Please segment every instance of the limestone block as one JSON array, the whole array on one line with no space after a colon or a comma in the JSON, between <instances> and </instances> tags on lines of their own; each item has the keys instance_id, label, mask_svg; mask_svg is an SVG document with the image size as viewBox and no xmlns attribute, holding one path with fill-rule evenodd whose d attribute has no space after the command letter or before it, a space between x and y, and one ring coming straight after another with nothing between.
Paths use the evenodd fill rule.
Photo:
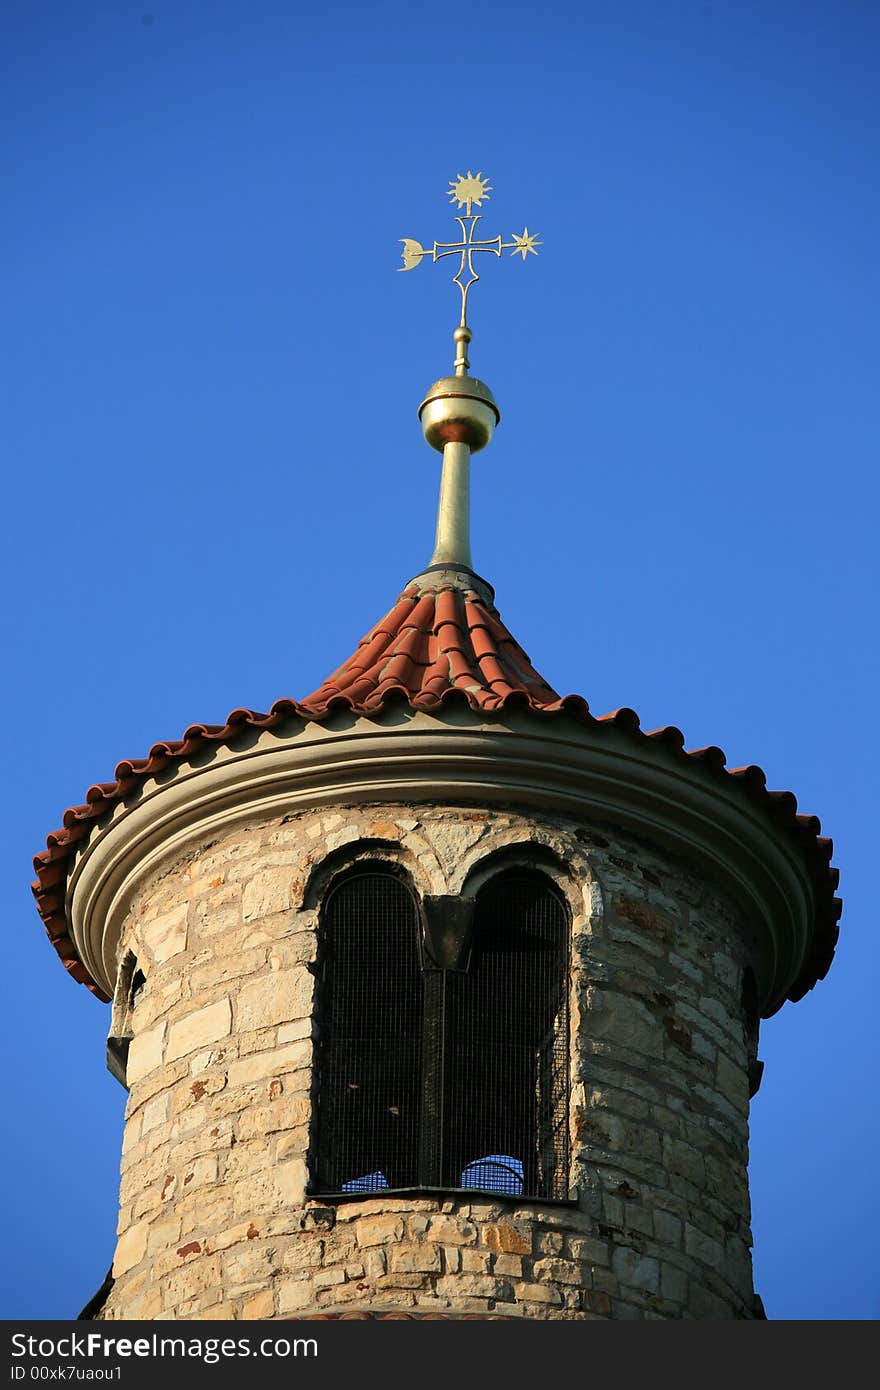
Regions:
<instances>
[{"instance_id":1,"label":"limestone block","mask_svg":"<svg viewBox=\"0 0 880 1390\"><path fill-rule=\"evenodd\" d=\"M692 1224L685 1223L685 1249L687 1253L712 1269L723 1270L724 1250L720 1242L714 1239Z\"/></svg>"},{"instance_id":2,"label":"limestone block","mask_svg":"<svg viewBox=\"0 0 880 1390\"><path fill-rule=\"evenodd\" d=\"M276 1161L280 1161L286 1158L303 1155L307 1151L309 1135L307 1122L310 1112L310 1101L308 1096L297 1096L291 1100L291 1113L295 1116L302 1116L294 1129L279 1136L276 1142L275 1157Z\"/></svg>"},{"instance_id":3,"label":"limestone block","mask_svg":"<svg viewBox=\"0 0 880 1390\"><path fill-rule=\"evenodd\" d=\"M167 1056L169 1061L173 1061L206 1045L228 1035L231 1029L232 1013L230 1000L225 998L203 1007L172 1024L169 1029Z\"/></svg>"},{"instance_id":4,"label":"limestone block","mask_svg":"<svg viewBox=\"0 0 880 1390\"><path fill-rule=\"evenodd\" d=\"M136 1114L126 1119L123 1135L121 1151L123 1158L127 1157L137 1144L140 1137L140 1129L142 1121L142 1110ZM132 1100L129 1096L129 1105Z\"/></svg>"},{"instance_id":5,"label":"limestone block","mask_svg":"<svg viewBox=\"0 0 880 1390\"><path fill-rule=\"evenodd\" d=\"M203 1073L194 1080L187 1079L185 1084L177 1088L174 1099L174 1109L177 1114L198 1105L206 1096L213 1097L225 1088L227 1079L224 1072L214 1071L210 1073ZM211 1113L217 1114L222 1112L214 1106ZM204 1116L204 1109L199 1113Z\"/></svg>"},{"instance_id":6,"label":"limestone block","mask_svg":"<svg viewBox=\"0 0 880 1390\"><path fill-rule=\"evenodd\" d=\"M720 1092L734 1107L745 1115L748 1111L749 1102L748 1091L748 1075L744 1066L734 1064L723 1052L719 1052L717 1057L716 1074L716 1083Z\"/></svg>"},{"instance_id":7,"label":"limestone block","mask_svg":"<svg viewBox=\"0 0 880 1390\"><path fill-rule=\"evenodd\" d=\"M520 1301L553 1305L561 1305L564 1300L559 1290L543 1284L531 1282L522 1282L514 1285L515 1298Z\"/></svg>"},{"instance_id":8,"label":"limestone block","mask_svg":"<svg viewBox=\"0 0 880 1390\"><path fill-rule=\"evenodd\" d=\"M533 1279L545 1282L568 1284L578 1284L582 1283L583 1273L581 1266L577 1262L556 1258L545 1258L534 1262L532 1273Z\"/></svg>"},{"instance_id":9,"label":"limestone block","mask_svg":"<svg viewBox=\"0 0 880 1390\"><path fill-rule=\"evenodd\" d=\"M475 1242L477 1237L477 1227L472 1221L441 1216L428 1219L427 1232L432 1240L451 1245L471 1244Z\"/></svg>"},{"instance_id":10,"label":"limestone block","mask_svg":"<svg viewBox=\"0 0 880 1390\"><path fill-rule=\"evenodd\" d=\"M267 1247L240 1245L228 1253L223 1263L223 1290L226 1295L234 1295L249 1292L254 1288L265 1287L270 1284L274 1271L274 1251Z\"/></svg>"},{"instance_id":11,"label":"limestone block","mask_svg":"<svg viewBox=\"0 0 880 1390\"><path fill-rule=\"evenodd\" d=\"M376 1280L387 1272L387 1254L385 1249L380 1246L365 1249L363 1256L364 1269L366 1278Z\"/></svg>"},{"instance_id":12,"label":"limestone block","mask_svg":"<svg viewBox=\"0 0 880 1390\"><path fill-rule=\"evenodd\" d=\"M440 1251L436 1246L425 1244L394 1244L390 1250L390 1272L439 1272L441 1267Z\"/></svg>"},{"instance_id":13,"label":"limestone block","mask_svg":"<svg viewBox=\"0 0 880 1390\"><path fill-rule=\"evenodd\" d=\"M214 1293L216 1300L220 1302L222 1286L220 1257L202 1257L166 1276L164 1290L167 1306L173 1308L188 1298L210 1290Z\"/></svg>"},{"instance_id":14,"label":"limestone block","mask_svg":"<svg viewBox=\"0 0 880 1390\"><path fill-rule=\"evenodd\" d=\"M290 969L271 972L243 986L238 995L236 1010L236 1025L239 1032L262 1029L309 1016L312 1008L313 977L304 965Z\"/></svg>"},{"instance_id":15,"label":"limestone block","mask_svg":"<svg viewBox=\"0 0 880 1390\"><path fill-rule=\"evenodd\" d=\"M311 1037L312 1027L311 1017L305 1017L279 1026L277 1032L277 1041L279 1045Z\"/></svg>"},{"instance_id":16,"label":"limestone block","mask_svg":"<svg viewBox=\"0 0 880 1390\"><path fill-rule=\"evenodd\" d=\"M163 1022L145 1032L134 1037L130 1045L127 1062L126 1072L128 1083L132 1088L144 1077L160 1066L162 1062L165 1026Z\"/></svg>"},{"instance_id":17,"label":"limestone block","mask_svg":"<svg viewBox=\"0 0 880 1390\"><path fill-rule=\"evenodd\" d=\"M118 1278L139 1263L146 1253L149 1234L149 1222L143 1221L131 1227L121 1235L117 1243L113 1266L114 1278Z\"/></svg>"},{"instance_id":18,"label":"limestone block","mask_svg":"<svg viewBox=\"0 0 880 1390\"><path fill-rule=\"evenodd\" d=\"M635 1231L647 1236L652 1236L654 1232L653 1214L643 1206L635 1202L624 1202L624 1228L628 1231Z\"/></svg>"},{"instance_id":19,"label":"limestone block","mask_svg":"<svg viewBox=\"0 0 880 1390\"><path fill-rule=\"evenodd\" d=\"M184 902L146 923L141 927L141 938L155 964L162 964L185 949L187 942L187 922L188 904Z\"/></svg>"},{"instance_id":20,"label":"limestone block","mask_svg":"<svg viewBox=\"0 0 880 1390\"><path fill-rule=\"evenodd\" d=\"M705 1169L702 1155L691 1146L668 1135L663 1136L663 1158L664 1166L669 1172L680 1175L695 1186L701 1187L705 1179Z\"/></svg>"},{"instance_id":21,"label":"limestone block","mask_svg":"<svg viewBox=\"0 0 880 1390\"><path fill-rule=\"evenodd\" d=\"M595 1290L588 1292L586 1298L588 1304L591 1311L596 1314L603 1317L610 1317L611 1311L611 1301L607 1292Z\"/></svg>"},{"instance_id":22,"label":"limestone block","mask_svg":"<svg viewBox=\"0 0 880 1390\"><path fill-rule=\"evenodd\" d=\"M274 1315L274 1295L272 1289L265 1289L244 1301L242 1309L242 1320L270 1320Z\"/></svg>"},{"instance_id":23,"label":"limestone block","mask_svg":"<svg viewBox=\"0 0 880 1390\"><path fill-rule=\"evenodd\" d=\"M516 1224L488 1224L483 1231L483 1240L490 1250L501 1253L530 1254L532 1247L532 1229L524 1223Z\"/></svg>"},{"instance_id":24,"label":"limestone block","mask_svg":"<svg viewBox=\"0 0 880 1390\"><path fill-rule=\"evenodd\" d=\"M283 1255L283 1268L286 1273L300 1274L320 1267L324 1256L325 1246L324 1241L320 1239L315 1239L312 1235L303 1233L297 1240L286 1246ZM384 1267L378 1272L384 1272Z\"/></svg>"},{"instance_id":25,"label":"limestone block","mask_svg":"<svg viewBox=\"0 0 880 1390\"><path fill-rule=\"evenodd\" d=\"M310 1039L303 1039L265 1052L261 1052L231 1063L227 1074L229 1085L235 1087L245 1085L307 1066L311 1059L312 1046Z\"/></svg>"},{"instance_id":26,"label":"limestone block","mask_svg":"<svg viewBox=\"0 0 880 1390\"><path fill-rule=\"evenodd\" d=\"M617 1293L619 1289L619 1282L617 1276L609 1270L594 1268L592 1272L591 1282L594 1289L602 1291L612 1295Z\"/></svg>"},{"instance_id":27,"label":"limestone block","mask_svg":"<svg viewBox=\"0 0 880 1390\"><path fill-rule=\"evenodd\" d=\"M590 1265L600 1265L607 1266L610 1260L608 1244L592 1237L578 1235L568 1237L568 1248L573 1259L584 1262Z\"/></svg>"},{"instance_id":28,"label":"limestone block","mask_svg":"<svg viewBox=\"0 0 880 1390\"><path fill-rule=\"evenodd\" d=\"M225 938L226 934L238 926L241 918L241 886L235 882L222 888L218 885L205 896L196 896L191 908L193 932L197 940L203 940L221 936Z\"/></svg>"},{"instance_id":29,"label":"limestone block","mask_svg":"<svg viewBox=\"0 0 880 1390\"><path fill-rule=\"evenodd\" d=\"M691 1281L689 1295L689 1310L693 1317L702 1320L724 1320L732 1317L732 1310L727 1301L714 1293L696 1281Z\"/></svg>"},{"instance_id":30,"label":"limestone block","mask_svg":"<svg viewBox=\"0 0 880 1390\"><path fill-rule=\"evenodd\" d=\"M181 1240L191 1236L195 1233L226 1226L231 1219L233 1203L228 1193L221 1190L214 1192L210 1191L193 1194L197 1199L188 1207L181 1204Z\"/></svg>"},{"instance_id":31,"label":"limestone block","mask_svg":"<svg viewBox=\"0 0 880 1390\"><path fill-rule=\"evenodd\" d=\"M366 1247L376 1245L381 1245L402 1240L404 1232L404 1222L400 1216L392 1215L380 1215L362 1219L357 1225L357 1245Z\"/></svg>"},{"instance_id":32,"label":"limestone block","mask_svg":"<svg viewBox=\"0 0 880 1390\"><path fill-rule=\"evenodd\" d=\"M239 1119L237 1134L240 1141L291 1129L302 1124L308 1115L308 1101L306 1097L295 1095L291 1097L283 1097L266 1105L244 1110Z\"/></svg>"},{"instance_id":33,"label":"limestone block","mask_svg":"<svg viewBox=\"0 0 880 1390\"><path fill-rule=\"evenodd\" d=\"M662 1209L655 1209L653 1214L654 1222L654 1232L657 1240L670 1250L677 1250L681 1248L683 1229L683 1223L679 1218Z\"/></svg>"},{"instance_id":34,"label":"limestone block","mask_svg":"<svg viewBox=\"0 0 880 1390\"><path fill-rule=\"evenodd\" d=\"M135 1320L153 1321L160 1316L162 1308L162 1296L159 1288L154 1286L138 1298L132 1299L127 1315Z\"/></svg>"},{"instance_id":35,"label":"limestone block","mask_svg":"<svg viewBox=\"0 0 880 1390\"><path fill-rule=\"evenodd\" d=\"M461 1270L468 1273L488 1273L492 1266L493 1256L489 1250L468 1247L461 1247Z\"/></svg>"},{"instance_id":36,"label":"limestone block","mask_svg":"<svg viewBox=\"0 0 880 1390\"><path fill-rule=\"evenodd\" d=\"M235 1315L235 1305L231 1301L213 1303L207 1307L199 1306L198 1316L200 1320L231 1321Z\"/></svg>"},{"instance_id":37,"label":"limestone block","mask_svg":"<svg viewBox=\"0 0 880 1390\"><path fill-rule=\"evenodd\" d=\"M325 850L329 854L345 845L360 839L360 829L357 825L349 824L327 835L325 841Z\"/></svg>"},{"instance_id":38,"label":"limestone block","mask_svg":"<svg viewBox=\"0 0 880 1390\"><path fill-rule=\"evenodd\" d=\"M536 1253L544 1255L556 1255L562 1251L564 1243L564 1237L561 1231L555 1230L549 1231L545 1230L539 1232L535 1243Z\"/></svg>"},{"instance_id":39,"label":"limestone block","mask_svg":"<svg viewBox=\"0 0 880 1390\"><path fill-rule=\"evenodd\" d=\"M154 1221L149 1228L147 1247L147 1252L151 1255L163 1252L176 1243L180 1237L181 1219L179 1215L174 1215L166 1220Z\"/></svg>"},{"instance_id":40,"label":"limestone block","mask_svg":"<svg viewBox=\"0 0 880 1390\"><path fill-rule=\"evenodd\" d=\"M292 1206L301 1205L305 1200L305 1192L308 1179L307 1167L304 1158L295 1158L278 1165L275 1171L276 1183L282 1202Z\"/></svg>"},{"instance_id":41,"label":"limestone block","mask_svg":"<svg viewBox=\"0 0 880 1390\"><path fill-rule=\"evenodd\" d=\"M257 873L245 883L242 898L242 920L248 922L290 909L293 905L293 872L291 867L283 866L273 866Z\"/></svg>"},{"instance_id":42,"label":"limestone block","mask_svg":"<svg viewBox=\"0 0 880 1390\"><path fill-rule=\"evenodd\" d=\"M686 1274L681 1270L674 1266L664 1262L661 1266L661 1291L664 1297L682 1305L686 1305L688 1298L688 1280Z\"/></svg>"},{"instance_id":43,"label":"limestone block","mask_svg":"<svg viewBox=\"0 0 880 1390\"><path fill-rule=\"evenodd\" d=\"M437 1279L436 1287L437 1295L451 1299L457 1304L459 1299L471 1297L497 1299L510 1298L510 1284L489 1274L463 1274L445 1275ZM518 1285L517 1288L531 1288L533 1285ZM556 1301L562 1301L557 1294Z\"/></svg>"},{"instance_id":44,"label":"limestone block","mask_svg":"<svg viewBox=\"0 0 880 1390\"><path fill-rule=\"evenodd\" d=\"M662 1054L662 1026L646 1005L639 1000L615 991L591 988L587 992L588 1027L594 1038L620 1044L655 1057Z\"/></svg>"},{"instance_id":45,"label":"limestone block","mask_svg":"<svg viewBox=\"0 0 880 1390\"><path fill-rule=\"evenodd\" d=\"M659 1292L659 1267L657 1259L642 1254L638 1251L624 1246L618 1246L612 1253L612 1269L621 1282L652 1293Z\"/></svg>"},{"instance_id":46,"label":"limestone block","mask_svg":"<svg viewBox=\"0 0 880 1390\"><path fill-rule=\"evenodd\" d=\"M168 1112L170 1098L168 1092L164 1092L157 1095L144 1105L142 1115L142 1132L145 1133L166 1121Z\"/></svg>"}]
</instances>

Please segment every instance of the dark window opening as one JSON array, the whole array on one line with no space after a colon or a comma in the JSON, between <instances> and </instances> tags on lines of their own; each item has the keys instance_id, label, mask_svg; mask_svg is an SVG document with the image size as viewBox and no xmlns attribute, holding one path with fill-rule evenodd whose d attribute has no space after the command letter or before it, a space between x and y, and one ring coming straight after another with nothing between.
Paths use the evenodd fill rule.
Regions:
<instances>
[{"instance_id":1,"label":"dark window opening","mask_svg":"<svg viewBox=\"0 0 880 1390\"><path fill-rule=\"evenodd\" d=\"M498 876L478 894L469 940L454 951L419 951L420 917L414 898L400 878L379 869L351 875L330 891L323 915L314 1189L328 1194L427 1188L480 1191L559 1200L568 1197L568 913L560 896L543 876L517 871Z\"/></svg>"},{"instance_id":2,"label":"dark window opening","mask_svg":"<svg viewBox=\"0 0 880 1390\"><path fill-rule=\"evenodd\" d=\"M568 918L563 903L544 878L512 872L490 882L477 897L470 973L450 975L445 1070L446 1117L442 1184L553 1198L568 1196Z\"/></svg>"},{"instance_id":3,"label":"dark window opening","mask_svg":"<svg viewBox=\"0 0 880 1390\"><path fill-rule=\"evenodd\" d=\"M146 983L146 978L142 970L139 968L135 970L131 980L128 998L128 1006L133 1009L136 1005L142 993Z\"/></svg>"},{"instance_id":4,"label":"dark window opening","mask_svg":"<svg viewBox=\"0 0 880 1390\"><path fill-rule=\"evenodd\" d=\"M320 1187L329 1191L366 1191L415 1185L421 1091L422 995L418 948L419 919L415 901L404 883L388 872L356 873L331 890L325 906L321 979L324 1012L320 1020L317 1171Z\"/></svg>"}]
</instances>

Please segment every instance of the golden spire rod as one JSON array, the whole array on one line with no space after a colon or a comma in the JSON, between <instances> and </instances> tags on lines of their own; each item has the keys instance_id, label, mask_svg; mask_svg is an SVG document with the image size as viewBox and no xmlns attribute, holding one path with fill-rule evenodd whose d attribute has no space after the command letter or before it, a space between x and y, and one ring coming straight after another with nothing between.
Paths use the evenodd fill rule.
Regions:
<instances>
[{"instance_id":1,"label":"golden spire rod","mask_svg":"<svg viewBox=\"0 0 880 1390\"><path fill-rule=\"evenodd\" d=\"M467 210L455 218L461 229L461 238L458 242L440 243L435 240L431 248L425 248L416 240L402 237L402 272L414 269L426 255L435 263L448 256L459 255L459 265L452 282L458 285L461 297L460 323L454 335L457 350L454 366L456 376L467 376L469 366L467 349L472 337L467 321L467 307L469 291L480 278L473 262L474 255L483 252L500 257L504 249L510 249L512 255L520 255L524 263L529 253L537 255L538 234L529 233L527 226L521 235L512 234L512 240L504 241L501 235L483 240L475 239L474 232L482 214L472 214L472 205L479 207L490 198L491 186L479 171L475 176L469 169L466 176L459 174L450 184L449 193L450 201Z\"/></svg>"},{"instance_id":2,"label":"golden spire rod","mask_svg":"<svg viewBox=\"0 0 880 1390\"><path fill-rule=\"evenodd\" d=\"M456 254L460 259L453 281L460 288L461 316L453 335L456 346L455 375L435 382L418 410L426 442L443 454L435 546L429 569L471 569L470 532L470 456L488 444L501 415L489 386L468 374L469 363L467 351L472 335L467 323L468 293L480 277L472 260L477 253L491 253L499 258L505 248L526 260L528 254L537 254L538 236L525 227L523 233L505 242L501 235L481 241L473 234L482 214L473 214L472 206L480 207L492 191L487 178L469 171L450 182L449 199L466 212L455 217L461 229L461 240L448 243L434 242L431 249L412 239L403 239L402 270L412 270L428 255L434 262Z\"/></svg>"}]
</instances>

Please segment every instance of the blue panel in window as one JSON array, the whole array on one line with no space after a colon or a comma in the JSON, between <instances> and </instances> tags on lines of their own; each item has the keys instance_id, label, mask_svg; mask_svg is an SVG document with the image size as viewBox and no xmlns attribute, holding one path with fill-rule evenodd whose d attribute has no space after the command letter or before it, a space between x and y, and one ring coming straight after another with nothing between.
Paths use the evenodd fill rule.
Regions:
<instances>
[{"instance_id":1,"label":"blue panel in window","mask_svg":"<svg viewBox=\"0 0 880 1390\"><path fill-rule=\"evenodd\" d=\"M383 1172L377 1171L372 1173L363 1175L342 1184L341 1191L348 1192L371 1191L385 1189L389 1186Z\"/></svg>"},{"instance_id":2,"label":"blue panel in window","mask_svg":"<svg viewBox=\"0 0 880 1390\"><path fill-rule=\"evenodd\" d=\"M524 1169L522 1161L510 1155L492 1154L473 1161L465 1168L461 1175L461 1187L503 1192L514 1195L523 1193L524 1177Z\"/></svg>"}]
</instances>

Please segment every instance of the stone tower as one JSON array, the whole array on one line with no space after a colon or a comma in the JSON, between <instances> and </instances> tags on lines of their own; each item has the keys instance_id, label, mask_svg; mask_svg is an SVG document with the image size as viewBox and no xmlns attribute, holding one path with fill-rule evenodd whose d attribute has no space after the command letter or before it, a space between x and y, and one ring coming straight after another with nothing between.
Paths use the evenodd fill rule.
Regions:
<instances>
[{"instance_id":1,"label":"stone tower","mask_svg":"<svg viewBox=\"0 0 880 1390\"><path fill-rule=\"evenodd\" d=\"M752 1283L747 1157L749 1096L758 1088L758 1020L803 995L829 969L839 912L830 843L789 793L770 792L758 767L728 769L718 747L687 751L677 728L643 732L631 709L595 718L581 697L558 698L500 620L491 586L472 569L468 538L469 456L488 443L500 415L489 388L469 375L464 311L454 375L435 383L419 410L426 439L444 455L435 555L344 664L308 699L279 699L266 714L237 708L221 728L196 724L92 789L36 859L38 908L67 971L112 1006L107 1061L128 1089L113 1283L91 1315L107 1319L466 1315L554 1319L761 1316Z\"/></svg>"}]
</instances>

